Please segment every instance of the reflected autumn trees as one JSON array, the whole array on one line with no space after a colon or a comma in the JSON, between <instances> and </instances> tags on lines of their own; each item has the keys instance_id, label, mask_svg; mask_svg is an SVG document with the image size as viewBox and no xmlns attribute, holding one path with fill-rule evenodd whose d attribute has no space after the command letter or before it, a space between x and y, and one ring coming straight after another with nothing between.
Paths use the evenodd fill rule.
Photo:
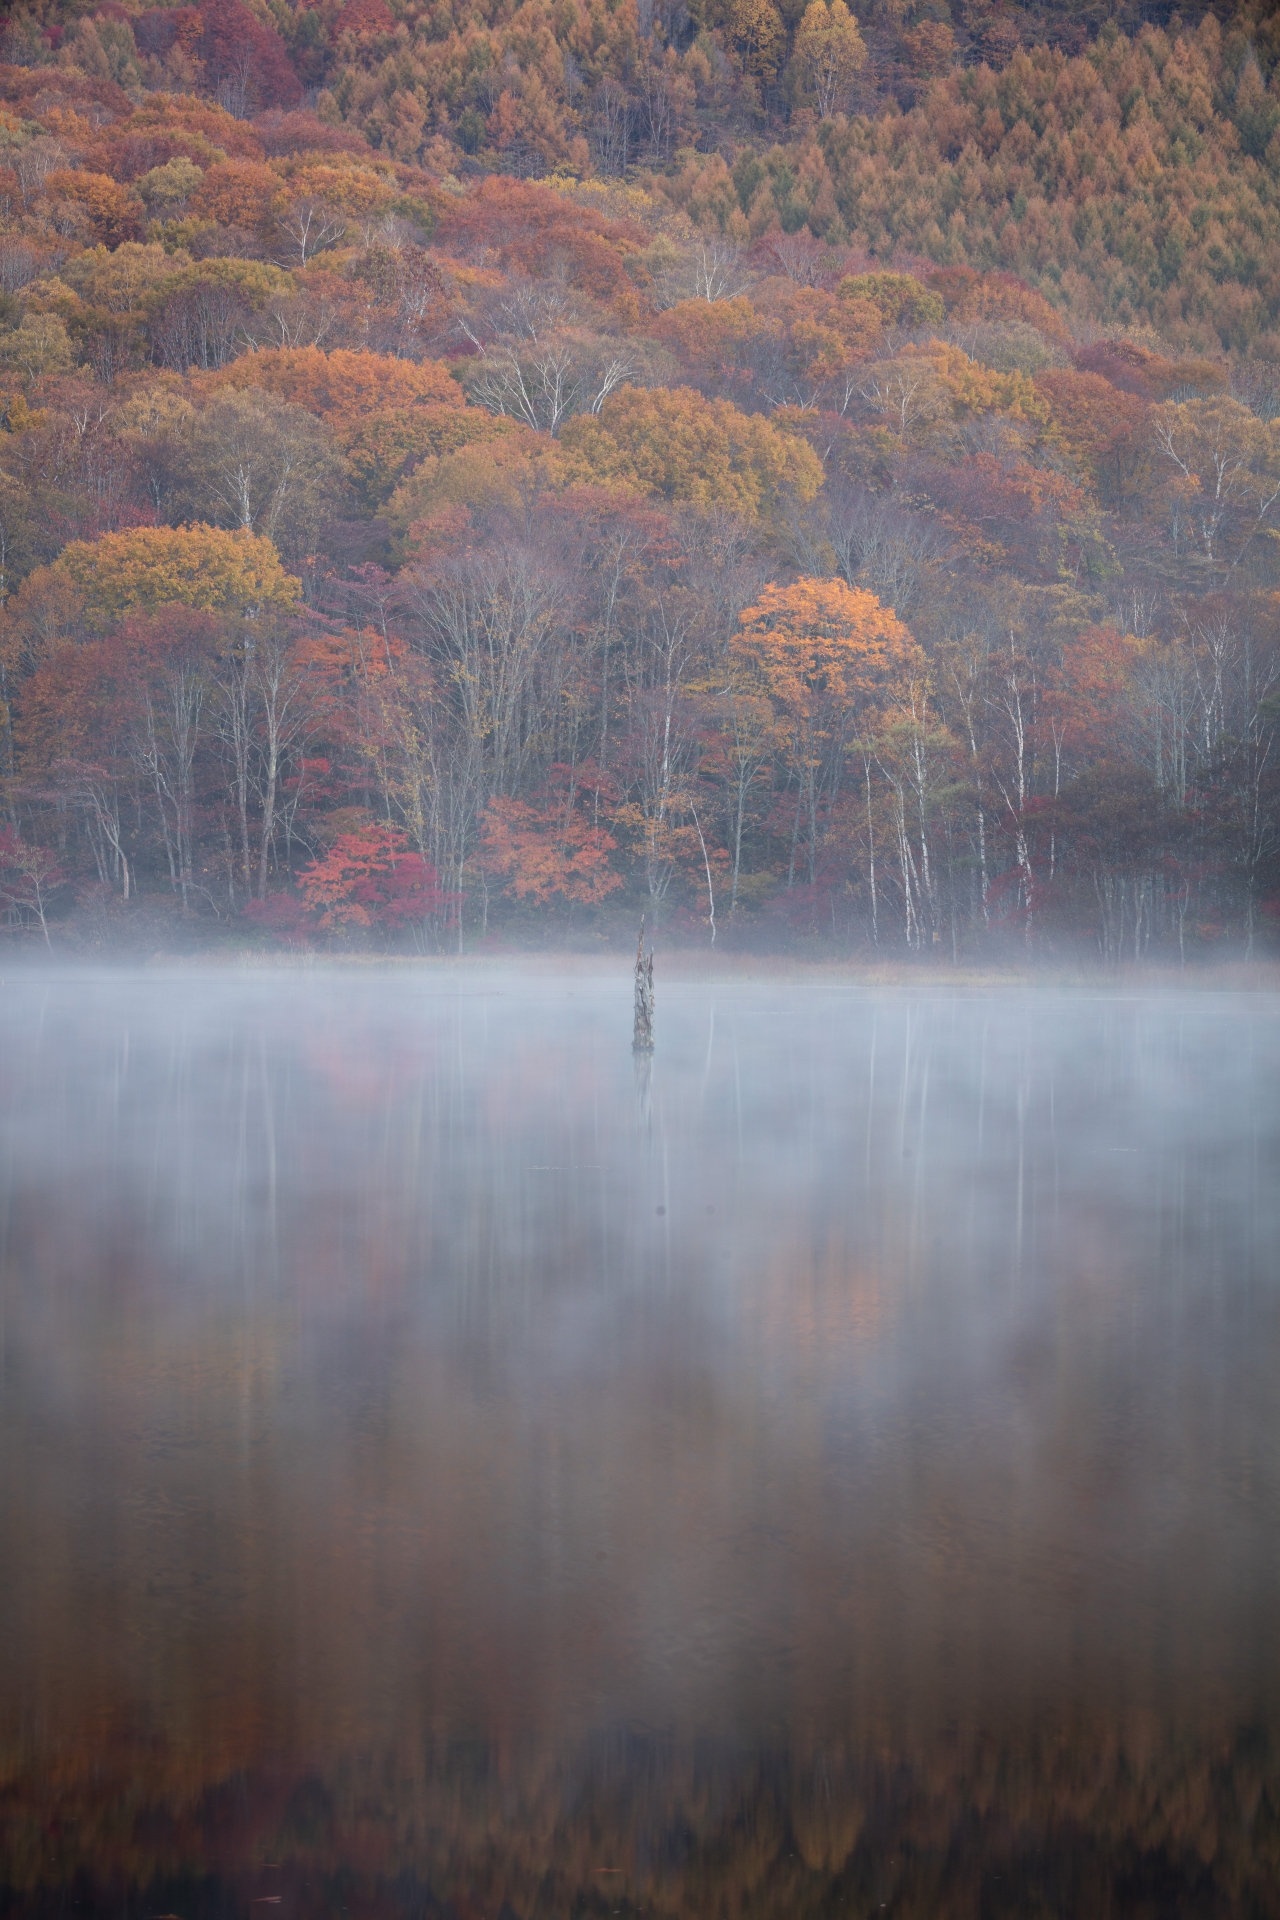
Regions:
<instances>
[{"instance_id":1,"label":"reflected autumn trees","mask_svg":"<svg viewBox=\"0 0 1280 1920\"><path fill-rule=\"evenodd\" d=\"M1165 1883L1265 1902L1275 1825L1272 1468L1255 1444L1276 1332L1265 1264L1273 1235L1273 1026L1265 1009L1194 1001L856 1002L852 995L664 987L661 1048L639 1102L627 1048L627 982L519 983L493 970L427 1000L406 981L314 982L285 1002L269 981L26 986L5 1043L5 1239L4 1534L17 1545L3 1592L4 1836L10 1884L24 1901L107 1884L159 1891L196 1875L255 1899L269 1859L301 1901L345 1878L379 1912L419 1891L524 1913L591 1897L598 1868L622 1869L613 1898L674 1913L748 1897L766 1912L813 1912L876 1887L910 1911L973 1898L997 1876L1042 1887L1051 1912Z\"/></svg>"}]
</instances>

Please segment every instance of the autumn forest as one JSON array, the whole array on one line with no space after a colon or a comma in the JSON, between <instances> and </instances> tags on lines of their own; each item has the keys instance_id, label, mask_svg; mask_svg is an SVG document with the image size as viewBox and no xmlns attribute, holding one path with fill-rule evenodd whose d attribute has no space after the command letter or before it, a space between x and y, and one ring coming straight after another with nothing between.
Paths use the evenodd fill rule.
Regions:
<instances>
[{"instance_id":1,"label":"autumn forest","mask_svg":"<svg viewBox=\"0 0 1280 1920\"><path fill-rule=\"evenodd\" d=\"M0 924L7 950L443 952L632 939L639 914L689 947L966 961L999 954L1181 963L1265 955L1280 934L1280 19L1259 4L1171 11L958 0L298 0L28 0L0 25Z\"/></svg>"}]
</instances>

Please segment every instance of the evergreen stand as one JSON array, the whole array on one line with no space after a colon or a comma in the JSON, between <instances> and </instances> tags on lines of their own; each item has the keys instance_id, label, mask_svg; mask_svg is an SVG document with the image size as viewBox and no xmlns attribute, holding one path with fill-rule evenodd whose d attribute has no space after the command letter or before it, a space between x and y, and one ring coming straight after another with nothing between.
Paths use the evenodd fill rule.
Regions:
<instances>
[{"instance_id":1,"label":"evergreen stand","mask_svg":"<svg viewBox=\"0 0 1280 1920\"><path fill-rule=\"evenodd\" d=\"M653 1027L654 997L653 955L651 950L647 958L644 952L644 917L642 914L635 971L635 991L633 1053L650 1055L654 1049Z\"/></svg>"}]
</instances>

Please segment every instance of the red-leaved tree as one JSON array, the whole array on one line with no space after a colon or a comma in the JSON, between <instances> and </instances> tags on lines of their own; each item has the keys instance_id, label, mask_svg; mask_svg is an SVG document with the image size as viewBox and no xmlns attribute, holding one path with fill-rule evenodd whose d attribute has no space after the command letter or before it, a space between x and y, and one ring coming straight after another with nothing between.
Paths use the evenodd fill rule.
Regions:
<instances>
[{"instance_id":1,"label":"red-leaved tree","mask_svg":"<svg viewBox=\"0 0 1280 1920\"><path fill-rule=\"evenodd\" d=\"M385 824L375 824L337 838L327 854L298 875L299 890L319 929L327 931L356 928L394 930L452 916L457 899L441 890L437 871L425 857L411 848L402 830Z\"/></svg>"}]
</instances>

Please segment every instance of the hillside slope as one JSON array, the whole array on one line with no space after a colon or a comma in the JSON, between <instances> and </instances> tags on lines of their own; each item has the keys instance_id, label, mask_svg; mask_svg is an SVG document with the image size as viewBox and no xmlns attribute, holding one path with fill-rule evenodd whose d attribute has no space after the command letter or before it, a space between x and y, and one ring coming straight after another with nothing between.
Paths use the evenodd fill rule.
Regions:
<instances>
[{"instance_id":1,"label":"hillside slope","mask_svg":"<svg viewBox=\"0 0 1280 1920\"><path fill-rule=\"evenodd\" d=\"M0 911L10 932L79 943L219 939L400 944L606 936L642 908L692 939L961 953L1001 943L1127 955L1255 950L1280 905L1280 237L1280 42L1263 14L1120 32L1071 11L804 8L657 13L623 4L458 12L363 0L330 11L230 0L172 9L42 3L6 24L0 100Z\"/></svg>"}]
</instances>

